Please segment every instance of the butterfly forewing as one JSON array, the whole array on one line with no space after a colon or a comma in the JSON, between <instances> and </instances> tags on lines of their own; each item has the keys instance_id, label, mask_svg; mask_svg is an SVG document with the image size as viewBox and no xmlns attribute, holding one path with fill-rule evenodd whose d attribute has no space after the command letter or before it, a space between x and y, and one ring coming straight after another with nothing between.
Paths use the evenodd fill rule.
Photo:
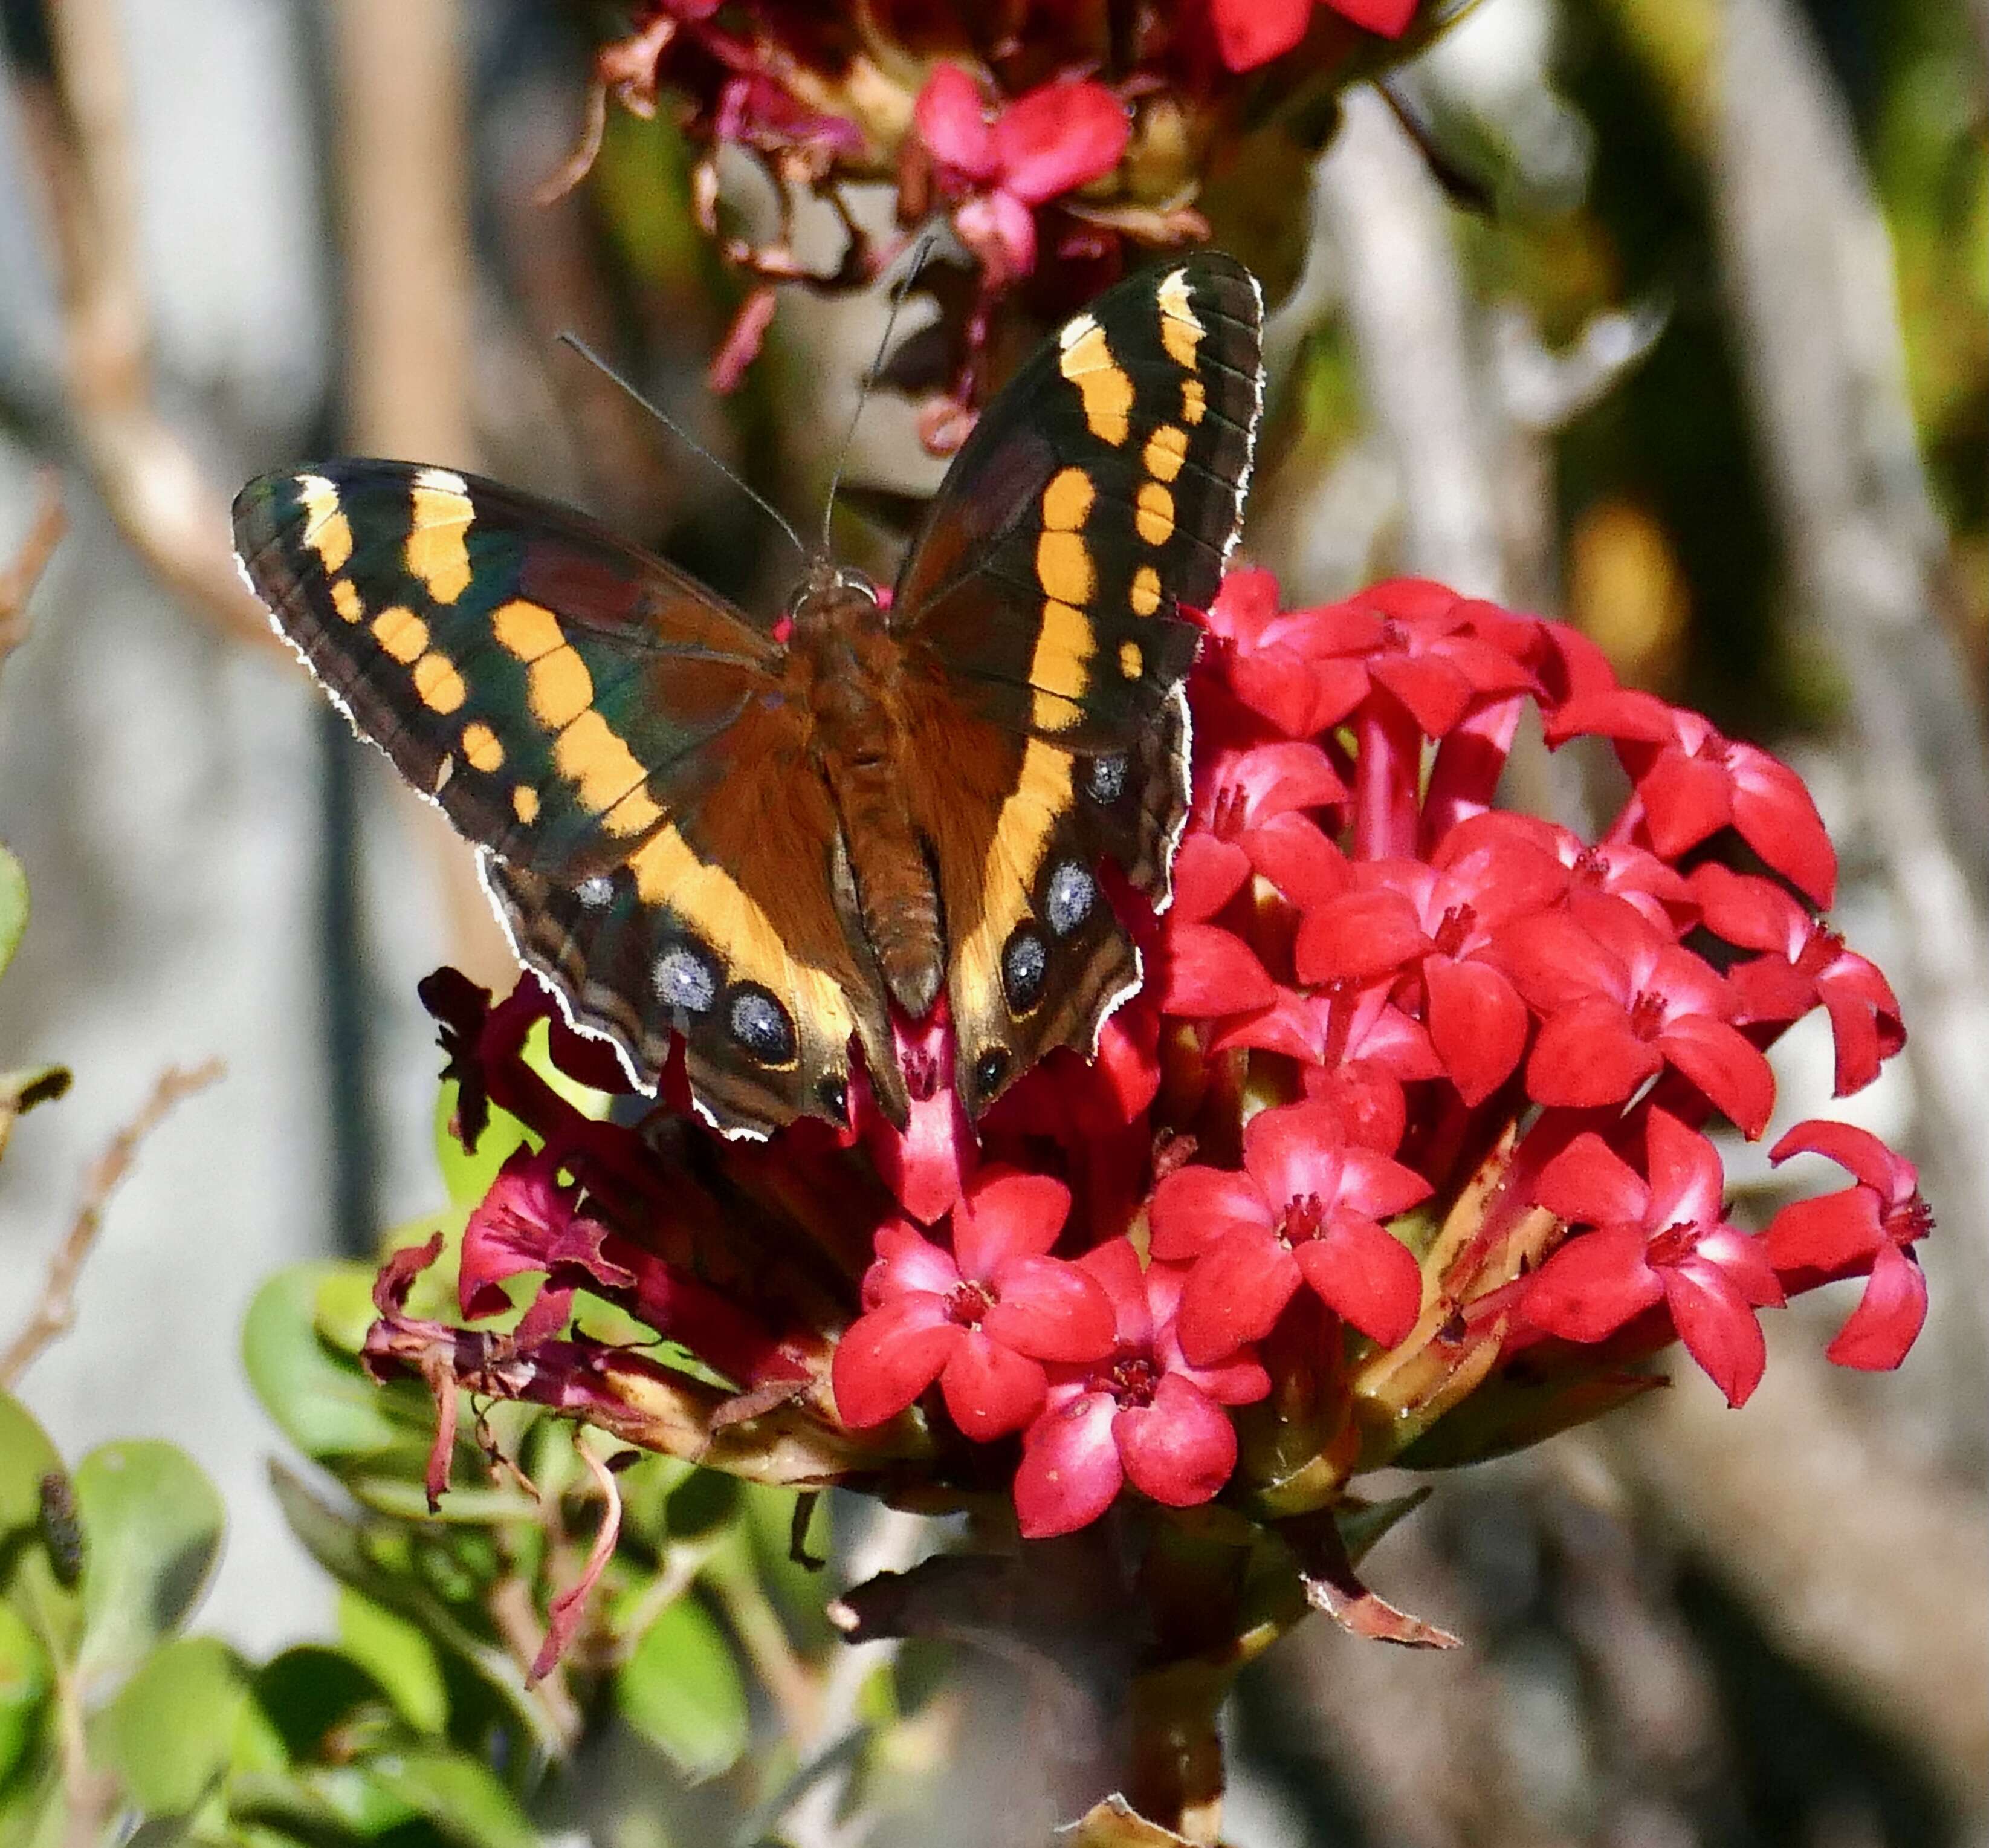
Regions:
<instances>
[{"instance_id":1,"label":"butterfly forewing","mask_svg":"<svg viewBox=\"0 0 1989 1848\"><path fill-rule=\"evenodd\" d=\"M1226 258L1204 255L1120 283L1063 328L985 413L943 487L902 573L893 616L914 663L930 666L928 726L957 732L946 759L986 773L923 781L911 792L935 856L949 931L949 988L962 1094L977 1109L1052 1046L1093 1051L1101 1019L1138 979L1139 958L1106 896L1107 859L1146 897L1161 904L1188 793L1184 680L1200 631L1179 609L1207 606L1240 523L1262 397L1259 295L1249 273Z\"/></svg>"},{"instance_id":2,"label":"butterfly forewing","mask_svg":"<svg viewBox=\"0 0 1989 1848\"><path fill-rule=\"evenodd\" d=\"M840 1114L852 1032L874 1049L889 1044L882 1002L867 955L839 914L833 891L835 821L808 763L803 722L780 698L780 649L713 595L574 512L474 477L392 462L348 460L259 479L237 498L235 531L244 570L286 636L360 729L490 858L486 875L521 957L555 981L578 1021L618 1043L641 1082L654 1083L672 1029L683 1032L710 1108L730 1126L764 1127L808 1110Z\"/></svg>"}]
</instances>

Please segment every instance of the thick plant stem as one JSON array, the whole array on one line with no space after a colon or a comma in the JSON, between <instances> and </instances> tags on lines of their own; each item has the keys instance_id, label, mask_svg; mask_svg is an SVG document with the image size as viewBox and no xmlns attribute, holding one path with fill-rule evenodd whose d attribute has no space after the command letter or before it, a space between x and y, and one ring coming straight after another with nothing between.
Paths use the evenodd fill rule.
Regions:
<instances>
[{"instance_id":1,"label":"thick plant stem","mask_svg":"<svg viewBox=\"0 0 1989 1848\"><path fill-rule=\"evenodd\" d=\"M1133 1684L1130 1711L1133 1732L1127 1795L1140 1814L1194 1844L1214 1844L1219 1841L1225 1775L1223 1748L1216 1717L1228 1686L1228 1677L1198 1662L1178 1665L1140 1677Z\"/></svg>"}]
</instances>

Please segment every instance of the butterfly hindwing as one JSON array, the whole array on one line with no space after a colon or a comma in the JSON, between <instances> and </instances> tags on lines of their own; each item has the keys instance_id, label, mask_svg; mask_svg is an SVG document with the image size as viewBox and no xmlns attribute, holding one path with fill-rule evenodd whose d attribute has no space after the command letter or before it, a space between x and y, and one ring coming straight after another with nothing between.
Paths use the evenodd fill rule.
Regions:
<instances>
[{"instance_id":1,"label":"butterfly hindwing","mask_svg":"<svg viewBox=\"0 0 1989 1848\"><path fill-rule=\"evenodd\" d=\"M487 854L486 877L522 958L555 981L578 1022L618 1043L641 1083L652 1083L672 1027L685 1033L705 1105L729 1126L763 1127L807 1110L833 1114L847 1087L852 1033L876 1054L890 1043L874 968L840 912L834 887L839 836L832 805L808 763L804 727L780 698L780 649L716 596L578 514L490 482L402 463L362 459L259 478L237 499L235 528L244 570L285 633L355 724Z\"/></svg>"},{"instance_id":2,"label":"butterfly hindwing","mask_svg":"<svg viewBox=\"0 0 1989 1848\"><path fill-rule=\"evenodd\" d=\"M1239 525L1262 395L1259 295L1249 274L1227 258L1205 254L1122 283L1067 324L991 406L956 459L908 558L893 604L893 626L935 689L923 727L957 728L961 741L940 754L953 773L914 782L915 813L934 848L949 935L949 984L962 1095L976 1109L1054 1045L1092 1052L1102 1018L1139 979L1139 957L1106 897L1107 860L1150 901L1165 904L1171 856L1188 805L1188 719L1182 683L1194 660L1200 630L1178 610L1209 602Z\"/></svg>"}]
</instances>

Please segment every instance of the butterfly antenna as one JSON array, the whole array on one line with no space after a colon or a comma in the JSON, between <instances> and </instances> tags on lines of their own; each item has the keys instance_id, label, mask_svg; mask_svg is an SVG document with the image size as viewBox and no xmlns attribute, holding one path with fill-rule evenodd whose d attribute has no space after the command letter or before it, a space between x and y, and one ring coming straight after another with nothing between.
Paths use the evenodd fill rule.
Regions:
<instances>
[{"instance_id":1,"label":"butterfly antenna","mask_svg":"<svg viewBox=\"0 0 1989 1848\"><path fill-rule=\"evenodd\" d=\"M928 231L919 240L904 277L893 290L885 327L871 365L860 381L858 398L838 455L823 512L818 555L825 559L829 555L832 514L838 490L867 398L880 374L898 315L936 245L936 235Z\"/></svg>"},{"instance_id":2,"label":"butterfly antenna","mask_svg":"<svg viewBox=\"0 0 1989 1848\"><path fill-rule=\"evenodd\" d=\"M571 331L563 331L557 336L557 341L578 353L690 449L730 481L779 527L804 559L808 558L808 548L790 521L728 464L695 439L680 424L659 408Z\"/></svg>"}]
</instances>

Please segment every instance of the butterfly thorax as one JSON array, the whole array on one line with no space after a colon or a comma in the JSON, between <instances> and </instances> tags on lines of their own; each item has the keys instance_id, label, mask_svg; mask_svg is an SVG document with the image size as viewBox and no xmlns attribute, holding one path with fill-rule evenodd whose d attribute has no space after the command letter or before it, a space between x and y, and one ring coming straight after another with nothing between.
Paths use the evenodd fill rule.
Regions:
<instances>
[{"instance_id":1,"label":"butterfly thorax","mask_svg":"<svg viewBox=\"0 0 1989 1848\"><path fill-rule=\"evenodd\" d=\"M863 935L875 951L891 998L915 1019L929 1012L944 979L946 959L938 897L927 853L905 798L913 743L903 685L904 652L869 584L852 572L818 568L792 605L786 690L812 716L812 754L831 792L841 825L837 884L848 884Z\"/></svg>"}]
</instances>

